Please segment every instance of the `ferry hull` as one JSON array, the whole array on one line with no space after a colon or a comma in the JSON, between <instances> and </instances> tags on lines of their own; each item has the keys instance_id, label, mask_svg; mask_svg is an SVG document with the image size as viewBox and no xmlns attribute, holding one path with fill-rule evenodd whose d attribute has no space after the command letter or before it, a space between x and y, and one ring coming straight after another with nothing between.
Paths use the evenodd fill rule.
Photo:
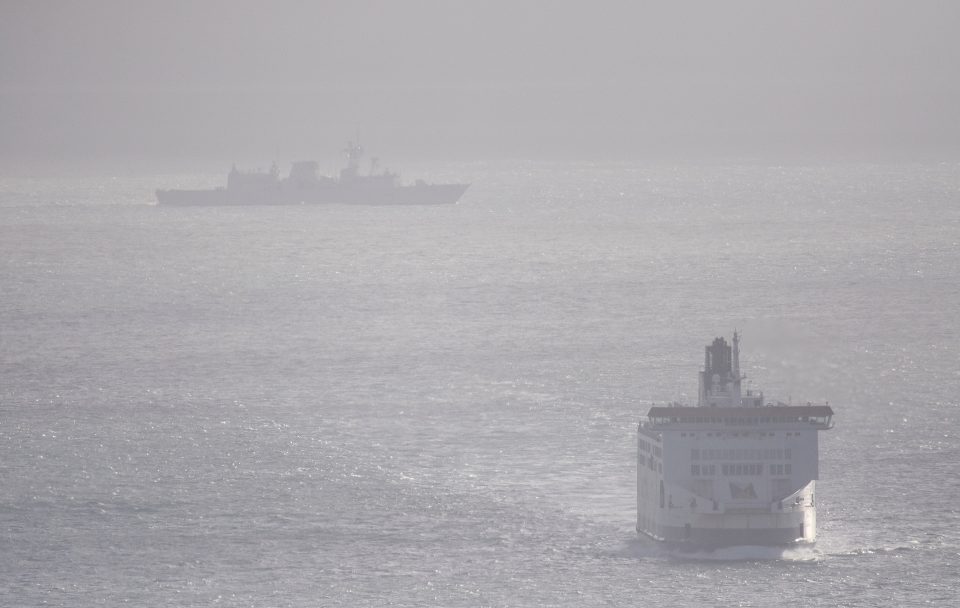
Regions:
<instances>
[{"instance_id":1,"label":"ferry hull","mask_svg":"<svg viewBox=\"0 0 960 608\"><path fill-rule=\"evenodd\" d=\"M642 521L638 521L637 532L672 545L709 549L733 546L787 546L814 543L816 534L816 509L809 501L805 504L790 504L774 510L752 510L752 512L698 513L682 508L675 508L664 510L656 509ZM813 481L801 491L804 496L812 497L814 486ZM679 488L666 485L667 491L679 491Z\"/></svg>"},{"instance_id":2,"label":"ferry hull","mask_svg":"<svg viewBox=\"0 0 960 608\"><path fill-rule=\"evenodd\" d=\"M813 544L813 540L802 537L803 532L798 528L764 528L742 529L703 529L668 526L657 527L656 532L638 528L639 533L673 548L684 550L710 550L738 546L754 546L785 547Z\"/></svg>"},{"instance_id":3,"label":"ferry hull","mask_svg":"<svg viewBox=\"0 0 960 608\"><path fill-rule=\"evenodd\" d=\"M700 396L696 408L675 404L651 408L638 427L637 470L637 531L672 546L696 550L738 546L788 547L815 543L817 522L815 494L818 471L818 432L832 428L832 409L827 405L765 405L761 394L743 393L740 384L744 377L739 370L739 337L735 332L732 348L720 337L706 348L704 368L700 375Z\"/></svg>"}]
</instances>

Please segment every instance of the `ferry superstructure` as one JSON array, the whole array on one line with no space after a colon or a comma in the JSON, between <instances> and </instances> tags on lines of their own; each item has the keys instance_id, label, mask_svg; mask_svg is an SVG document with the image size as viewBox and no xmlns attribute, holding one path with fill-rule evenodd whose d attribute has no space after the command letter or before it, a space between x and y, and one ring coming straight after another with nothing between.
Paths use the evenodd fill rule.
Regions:
<instances>
[{"instance_id":1,"label":"ferry superstructure","mask_svg":"<svg viewBox=\"0 0 960 608\"><path fill-rule=\"evenodd\" d=\"M814 543L816 536L816 509L815 486L818 475L818 432L832 428L833 410L827 405L765 405L763 393L743 389L739 361L739 335L734 333L732 346L719 337L706 347L704 367L700 373L698 406L690 408L678 405L651 408L638 427L637 532L672 545L696 549L746 545L783 546Z\"/></svg>"}]
</instances>

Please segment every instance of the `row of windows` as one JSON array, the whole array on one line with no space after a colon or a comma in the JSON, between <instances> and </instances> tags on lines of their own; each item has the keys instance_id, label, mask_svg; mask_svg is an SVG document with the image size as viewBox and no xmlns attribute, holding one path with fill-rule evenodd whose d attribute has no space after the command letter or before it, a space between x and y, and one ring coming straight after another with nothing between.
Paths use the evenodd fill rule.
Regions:
<instances>
[{"instance_id":1,"label":"row of windows","mask_svg":"<svg viewBox=\"0 0 960 608\"><path fill-rule=\"evenodd\" d=\"M770 464L770 475L792 475L792 468L790 464Z\"/></svg>"},{"instance_id":2,"label":"row of windows","mask_svg":"<svg viewBox=\"0 0 960 608\"><path fill-rule=\"evenodd\" d=\"M640 455L638 459L639 462L639 466L645 466L653 472L662 473L662 464L654 460L653 456L647 457L649 456Z\"/></svg>"},{"instance_id":3,"label":"row of windows","mask_svg":"<svg viewBox=\"0 0 960 608\"><path fill-rule=\"evenodd\" d=\"M729 464L725 463L721 465L722 475L727 476L754 475L761 475L763 472L763 465L759 463L743 463Z\"/></svg>"},{"instance_id":4,"label":"row of windows","mask_svg":"<svg viewBox=\"0 0 960 608\"><path fill-rule=\"evenodd\" d=\"M757 417L728 417L698 416L670 417L656 417L657 421L677 423L714 424L720 424L742 426L747 425L770 424L780 424L802 422L810 422L822 424L826 423L826 417L791 416Z\"/></svg>"},{"instance_id":5,"label":"row of windows","mask_svg":"<svg viewBox=\"0 0 960 608\"><path fill-rule=\"evenodd\" d=\"M792 448L766 448L762 449L754 448L745 448L701 449L695 448L691 450L691 459L695 461L702 460L789 460L792 458Z\"/></svg>"},{"instance_id":6,"label":"row of windows","mask_svg":"<svg viewBox=\"0 0 960 608\"><path fill-rule=\"evenodd\" d=\"M639 439L638 443L640 451L650 453L652 452L655 456L660 457L662 452L661 447L653 444L649 441L643 439Z\"/></svg>"},{"instance_id":7,"label":"row of windows","mask_svg":"<svg viewBox=\"0 0 960 608\"><path fill-rule=\"evenodd\" d=\"M714 476L716 473L716 465L711 464L709 465L706 464L702 465L691 465L691 472L693 476Z\"/></svg>"},{"instance_id":8,"label":"row of windows","mask_svg":"<svg viewBox=\"0 0 960 608\"><path fill-rule=\"evenodd\" d=\"M760 463L724 463L720 465L720 471L723 476L758 476L763 474L764 466ZM691 467L691 474L696 477L716 475L717 469L717 465L711 464L693 464ZM770 475L776 475L780 476L792 474L792 466L789 464L770 464L769 469Z\"/></svg>"}]
</instances>

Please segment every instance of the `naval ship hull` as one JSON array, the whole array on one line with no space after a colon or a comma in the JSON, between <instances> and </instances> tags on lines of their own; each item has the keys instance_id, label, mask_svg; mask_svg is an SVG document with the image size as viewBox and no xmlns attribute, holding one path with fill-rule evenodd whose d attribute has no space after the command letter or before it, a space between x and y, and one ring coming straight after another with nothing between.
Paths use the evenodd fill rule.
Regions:
<instances>
[{"instance_id":1,"label":"naval ship hull","mask_svg":"<svg viewBox=\"0 0 960 608\"><path fill-rule=\"evenodd\" d=\"M339 204L362 205L443 205L456 203L468 188L469 184L419 184L392 188L345 188L338 185L306 189L275 189L255 191L222 188L210 190L157 190L156 194L159 204L169 206L230 206Z\"/></svg>"}]
</instances>

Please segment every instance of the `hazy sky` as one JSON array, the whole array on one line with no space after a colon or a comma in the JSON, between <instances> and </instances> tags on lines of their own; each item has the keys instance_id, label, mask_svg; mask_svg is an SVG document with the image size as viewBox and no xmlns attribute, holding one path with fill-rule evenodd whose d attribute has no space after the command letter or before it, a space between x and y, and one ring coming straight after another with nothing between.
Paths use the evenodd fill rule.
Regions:
<instances>
[{"instance_id":1,"label":"hazy sky","mask_svg":"<svg viewBox=\"0 0 960 608\"><path fill-rule=\"evenodd\" d=\"M645 158L662 153L719 154L892 152L955 155L960 147L960 4L954 0L628 2L420 1L299 2L203 1L97 1L57 2L0 0L0 156L10 159L142 158L147 159L333 156L359 125L368 144L393 157L454 158Z\"/></svg>"}]
</instances>

